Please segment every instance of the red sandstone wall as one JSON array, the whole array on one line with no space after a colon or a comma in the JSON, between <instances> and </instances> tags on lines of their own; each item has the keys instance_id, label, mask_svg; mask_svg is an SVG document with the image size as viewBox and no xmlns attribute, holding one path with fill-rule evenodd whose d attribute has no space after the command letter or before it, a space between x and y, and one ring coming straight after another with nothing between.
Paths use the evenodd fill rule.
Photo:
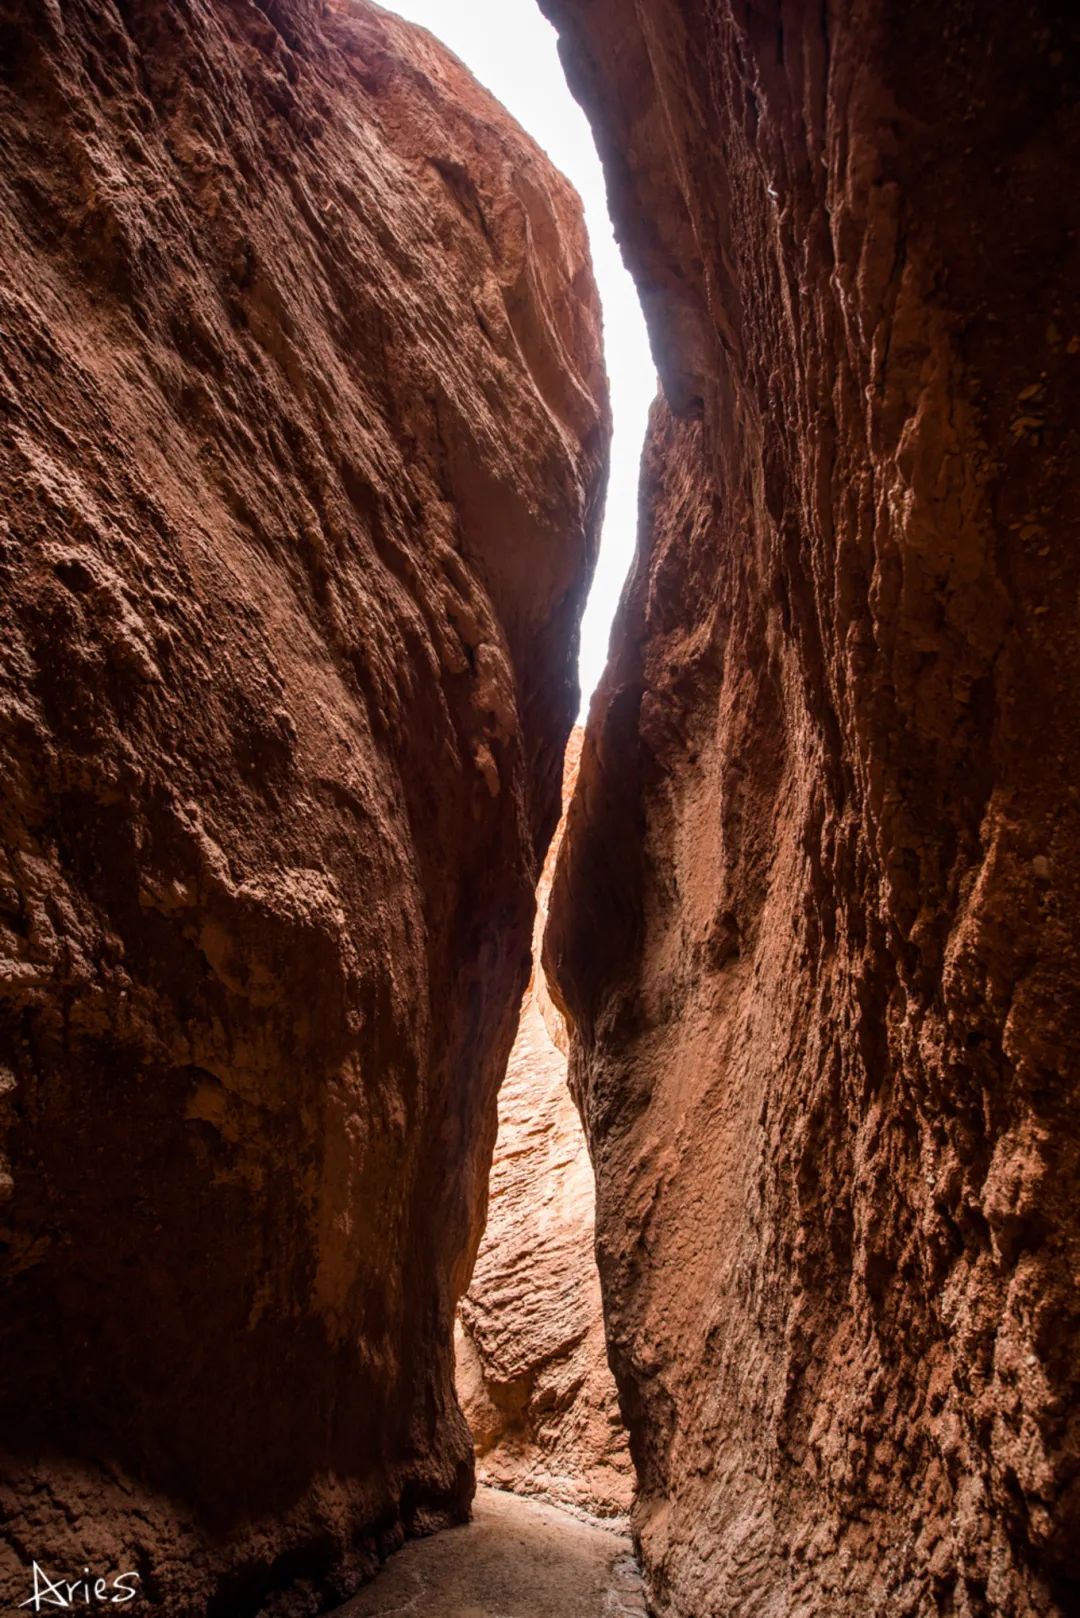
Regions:
<instances>
[{"instance_id":1,"label":"red sandstone wall","mask_svg":"<svg viewBox=\"0 0 1080 1618\"><path fill-rule=\"evenodd\" d=\"M568 1086L565 1023L549 996L539 957L561 827L549 850L537 893L533 972L499 1098L499 1125L490 1180L487 1221L469 1287L461 1302L455 1342L457 1391L476 1446L481 1482L561 1502L601 1516L622 1516L630 1510L634 1475L606 1351L599 1279L595 1261L595 1183L581 1122ZM567 803L576 781L583 732L576 727L568 745L562 797Z\"/></svg>"},{"instance_id":2,"label":"red sandstone wall","mask_svg":"<svg viewBox=\"0 0 1080 1618\"><path fill-rule=\"evenodd\" d=\"M1080 893L1077 473L1077 38L1063 6L948 4L544 0L601 143L619 233L641 285L667 399L655 411L643 479L641 539L612 663L593 710L553 902L547 953L573 1026L572 1080L582 1103L598 1175L598 1239L610 1338L642 1487L635 1519L657 1612L687 1618L1063 1615L1079 1602L1076 1036L1080 1027Z\"/></svg>"},{"instance_id":3,"label":"red sandstone wall","mask_svg":"<svg viewBox=\"0 0 1080 1618\"><path fill-rule=\"evenodd\" d=\"M0 1599L23 1601L34 1556L56 1575L138 1569L141 1611L306 1614L348 1589L403 1532L461 1517L472 1493L472 1449L452 1391L450 1328L479 1232L495 1101L528 968L534 881L558 811L562 748L576 708L573 641L594 547L607 438L596 306L577 198L505 115L433 41L368 6L238 0L10 0L0 7L0 618L0 817L0 1443Z\"/></svg>"}]
</instances>

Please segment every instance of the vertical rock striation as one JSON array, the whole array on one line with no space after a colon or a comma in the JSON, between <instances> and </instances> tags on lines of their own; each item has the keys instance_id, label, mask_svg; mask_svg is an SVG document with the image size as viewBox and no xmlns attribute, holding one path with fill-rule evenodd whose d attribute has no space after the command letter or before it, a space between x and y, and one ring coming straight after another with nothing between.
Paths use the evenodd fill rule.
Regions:
<instances>
[{"instance_id":1,"label":"vertical rock striation","mask_svg":"<svg viewBox=\"0 0 1080 1618\"><path fill-rule=\"evenodd\" d=\"M595 1207L594 1178L580 1119L567 1084L566 1026L548 993L539 957L559 837L558 832L549 850L537 895L533 971L499 1098L499 1126L491 1175L487 1222L470 1285L460 1305L456 1337L458 1394L476 1444L481 1481L520 1493L535 1494L603 1516L628 1513L633 1493L632 1467L606 1351L599 1280L594 1257ZM582 732L576 728L571 738L564 777L564 802L576 782Z\"/></svg>"},{"instance_id":2,"label":"vertical rock striation","mask_svg":"<svg viewBox=\"0 0 1080 1618\"><path fill-rule=\"evenodd\" d=\"M0 545L2 848L0 855L0 1599L25 1601L32 1558L57 1577L139 1570L141 1608L185 1614L306 1613L347 1590L402 1533L461 1517L472 1494L472 1451L452 1390L451 1321L478 1240L500 1079L528 971L534 882L558 812L562 750L576 710L575 630L596 540L608 432L598 315L577 198L505 114L433 40L360 1L328 7L313 0L0 0Z\"/></svg>"},{"instance_id":3,"label":"vertical rock striation","mask_svg":"<svg viewBox=\"0 0 1080 1618\"><path fill-rule=\"evenodd\" d=\"M573 1028L572 1070L598 1173L598 1245L614 1360L642 1488L635 1516L657 1613L692 1618L1028 1617L1076 1611L1080 1576L1077 1035L1080 1030L1080 711L1077 513L1077 35L1063 5L857 4L543 0L602 148L617 228L643 294L663 384L643 469L641 538L608 673L593 707L545 947Z\"/></svg>"}]
</instances>

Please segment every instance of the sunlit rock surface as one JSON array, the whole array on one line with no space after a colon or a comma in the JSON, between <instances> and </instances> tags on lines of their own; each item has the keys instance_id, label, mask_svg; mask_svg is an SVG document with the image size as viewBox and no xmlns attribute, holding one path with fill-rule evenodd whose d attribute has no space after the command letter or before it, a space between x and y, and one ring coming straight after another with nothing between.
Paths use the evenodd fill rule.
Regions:
<instances>
[{"instance_id":1,"label":"sunlit rock surface","mask_svg":"<svg viewBox=\"0 0 1080 1618\"><path fill-rule=\"evenodd\" d=\"M499 1101L499 1127L491 1178L488 1221L470 1286L460 1308L456 1339L458 1392L478 1450L480 1478L499 1487L540 1495L602 1515L624 1515L632 1502L632 1468L605 1348L599 1280L594 1257L594 1183L580 1118L568 1088L565 1026L548 993L538 957L559 835L552 845L538 891L534 968ZM582 732L574 731L563 783L567 799L576 779Z\"/></svg>"}]
</instances>

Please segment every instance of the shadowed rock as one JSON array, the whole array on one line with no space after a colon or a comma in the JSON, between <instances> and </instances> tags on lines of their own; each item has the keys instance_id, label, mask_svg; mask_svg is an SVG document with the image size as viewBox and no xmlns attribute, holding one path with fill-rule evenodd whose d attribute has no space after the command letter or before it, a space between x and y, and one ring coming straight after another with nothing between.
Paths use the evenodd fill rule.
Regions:
<instances>
[{"instance_id":1,"label":"shadowed rock","mask_svg":"<svg viewBox=\"0 0 1080 1618\"><path fill-rule=\"evenodd\" d=\"M0 1598L23 1601L34 1555L58 1576L138 1568L141 1604L170 1614L306 1613L345 1593L404 1532L462 1518L472 1494L472 1448L452 1391L453 1312L479 1237L496 1098L528 970L534 882L558 815L562 748L576 709L575 630L595 547L608 430L598 316L577 198L503 112L430 38L365 4L7 0L0 8L0 557L2 848L0 859L0 1443Z\"/></svg>"},{"instance_id":2,"label":"shadowed rock","mask_svg":"<svg viewBox=\"0 0 1080 1618\"><path fill-rule=\"evenodd\" d=\"M603 151L617 230L640 284L666 396L654 412L644 470L640 542L605 681L594 704L552 904L546 956L573 1025L571 1080L583 1105L598 1182L598 1246L613 1357L641 1486L635 1518L655 1608L666 1618L868 1618L1062 1615L1077 1609L1080 1584L1077 1037L1080 1032L1080 630L1076 420L1080 333L1075 190L1080 52L1072 13L1055 3L911 5L544 0Z\"/></svg>"}]
</instances>

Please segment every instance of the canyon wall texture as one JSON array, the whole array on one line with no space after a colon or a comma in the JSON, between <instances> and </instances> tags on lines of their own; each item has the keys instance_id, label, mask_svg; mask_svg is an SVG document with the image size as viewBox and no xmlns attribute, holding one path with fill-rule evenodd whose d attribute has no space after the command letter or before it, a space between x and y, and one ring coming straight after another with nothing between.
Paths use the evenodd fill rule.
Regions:
<instances>
[{"instance_id":1,"label":"canyon wall texture","mask_svg":"<svg viewBox=\"0 0 1080 1618\"><path fill-rule=\"evenodd\" d=\"M642 291L665 396L654 411L643 477L641 538L606 679L594 704L556 883L545 955L573 1027L572 1081L583 1108L598 1174L598 1243L612 1353L642 1488L634 1516L656 1612L686 1618L1062 1615L1080 1606L1077 1037L1080 1030L1080 645L1078 641L1078 45L1074 12L1060 5L786 0L543 0L602 148L618 232Z\"/></svg>"},{"instance_id":2,"label":"canyon wall texture","mask_svg":"<svg viewBox=\"0 0 1080 1618\"><path fill-rule=\"evenodd\" d=\"M535 879L559 812L562 751L576 711L575 628L595 547L608 434L598 315L577 198L504 113L429 37L360 2L330 7L307 0L0 0L0 593L3 862L0 872L0 1539L0 1602L24 1602L35 1557L54 1578L138 1571L140 1608L187 1614L307 1613L348 1590L400 1536L467 1513L473 1452L452 1388L452 1318L478 1242L500 1081L528 976Z\"/></svg>"},{"instance_id":3,"label":"canyon wall texture","mask_svg":"<svg viewBox=\"0 0 1080 1618\"><path fill-rule=\"evenodd\" d=\"M480 1480L494 1486L537 1495L602 1516L626 1515L633 1499L633 1471L606 1350L599 1279L594 1256L595 1208L594 1179L580 1118L568 1087L566 1025L548 993L539 957L561 827L549 850L537 894L533 971L499 1099L499 1125L491 1174L487 1223L469 1288L461 1302L455 1342L458 1396L475 1441ZM582 732L575 728L567 750L564 803L576 782Z\"/></svg>"}]
</instances>

